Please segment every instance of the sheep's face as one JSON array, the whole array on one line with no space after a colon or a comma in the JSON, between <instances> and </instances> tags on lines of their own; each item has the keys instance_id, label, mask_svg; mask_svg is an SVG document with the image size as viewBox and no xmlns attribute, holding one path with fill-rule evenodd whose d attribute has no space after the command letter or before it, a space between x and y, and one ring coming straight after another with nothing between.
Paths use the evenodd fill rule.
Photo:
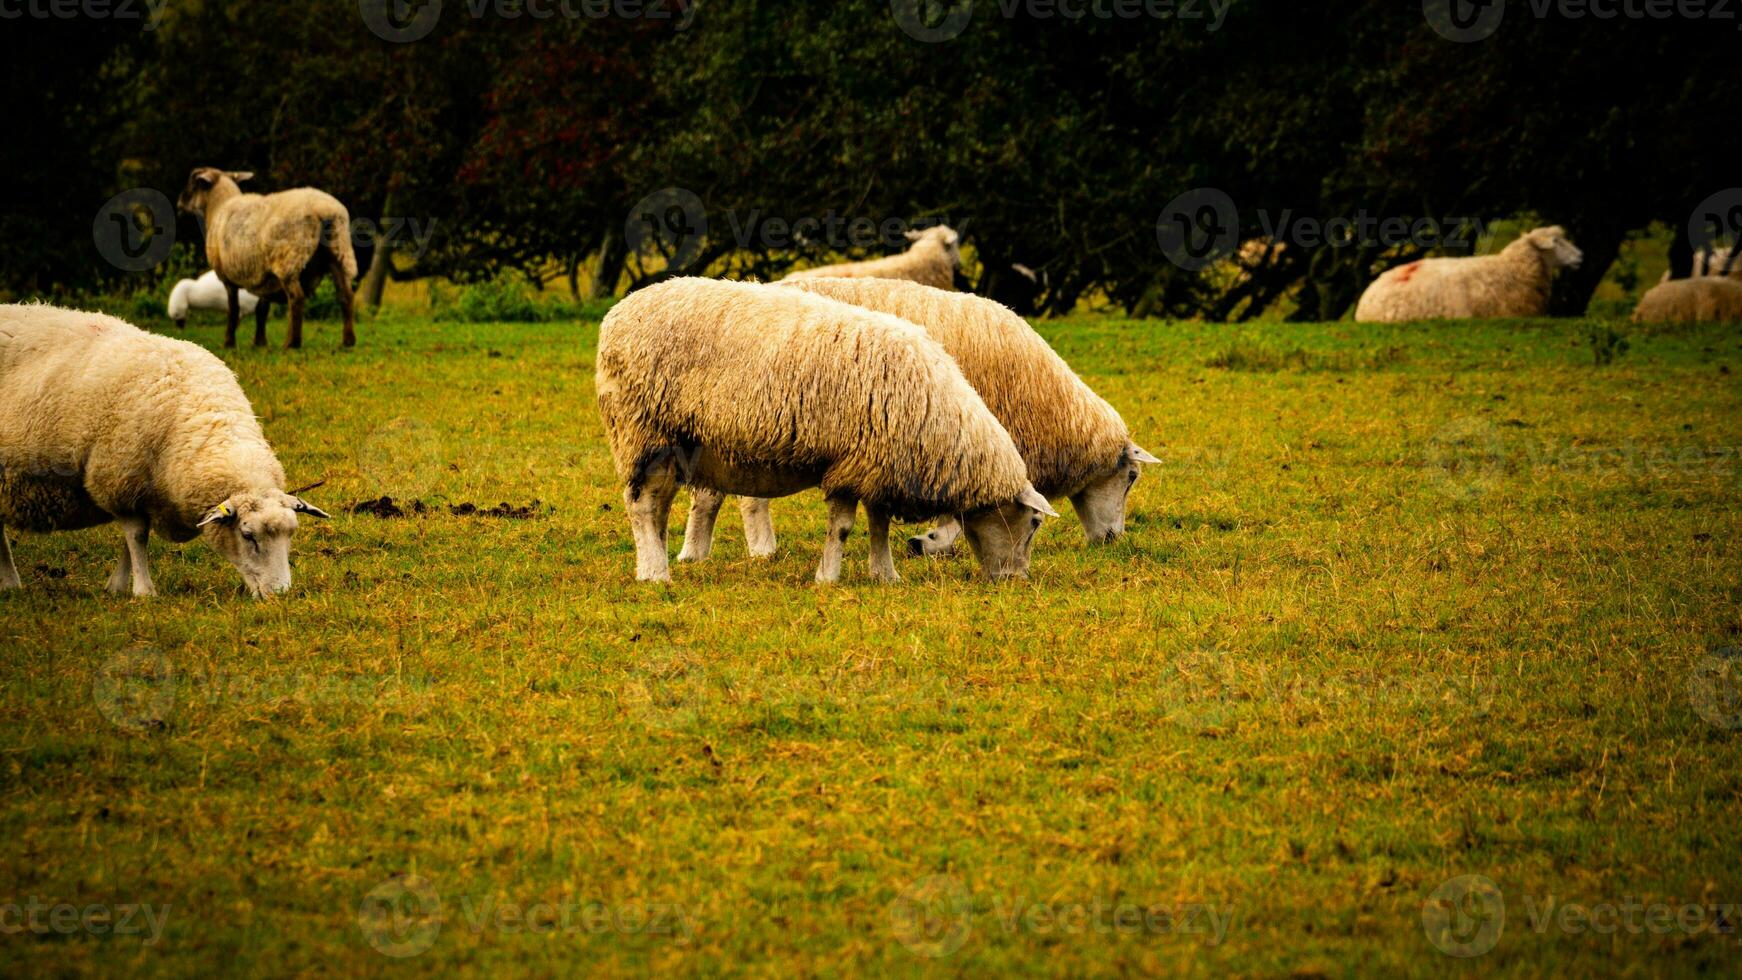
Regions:
<instances>
[{"instance_id":1,"label":"sheep's face","mask_svg":"<svg viewBox=\"0 0 1742 980\"><path fill-rule=\"evenodd\" d=\"M177 207L182 213L205 215L213 191L228 181L234 186L252 178L253 174L244 172L228 172L208 167L201 167L193 171L178 201Z\"/></svg>"},{"instance_id":2,"label":"sheep's face","mask_svg":"<svg viewBox=\"0 0 1742 980\"><path fill-rule=\"evenodd\" d=\"M1121 536L1125 529L1125 517L1129 494L1140 476L1143 466L1158 464L1160 460L1134 443L1129 443L1111 470L1091 482L1070 499L1077 512L1087 541L1091 544L1109 543Z\"/></svg>"},{"instance_id":3,"label":"sheep's face","mask_svg":"<svg viewBox=\"0 0 1742 980\"><path fill-rule=\"evenodd\" d=\"M296 497L282 493L236 495L212 511L200 525L207 542L236 567L250 593L259 599L287 592L292 583L290 560L291 541L298 527L298 515L324 518L328 515Z\"/></svg>"},{"instance_id":4,"label":"sheep's face","mask_svg":"<svg viewBox=\"0 0 1742 980\"><path fill-rule=\"evenodd\" d=\"M1542 254L1552 268L1562 268L1577 269L1582 262L1583 254L1568 238L1563 228L1557 226L1533 230L1529 235L1533 244Z\"/></svg>"},{"instance_id":5,"label":"sheep's face","mask_svg":"<svg viewBox=\"0 0 1742 980\"><path fill-rule=\"evenodd\" d=\"M1044 498L1031 487L1014 501L965 513L960 520L963 534L980 563L983 574L990 581L1027 577L1033 541L1045 517L1057 515Z\"/></svg>"},{"instance_id":6,"label":"sheep's face","mask_svg":"<svg viewBox=\"0 0 1742 980\"><path fill-rule=\"evenodd\" d=\"M922 231L907 231L907 238L914 243L930 240L936 241L948 254L954 268L961 268L961 256L959 247L960 237L956 231L946 226L941 225Z\"/></svg>"}]
</instances>

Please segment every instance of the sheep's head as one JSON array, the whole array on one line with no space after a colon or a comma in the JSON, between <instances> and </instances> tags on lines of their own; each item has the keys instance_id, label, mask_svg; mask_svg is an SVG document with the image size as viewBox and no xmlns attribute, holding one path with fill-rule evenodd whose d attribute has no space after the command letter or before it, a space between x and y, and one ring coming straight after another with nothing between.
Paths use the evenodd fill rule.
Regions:
<instances>
[{"instance_id":1,"label":"sheep's head","mask_svg":"<svg viewBox=\"0 0 1742 980\"><path fill-rule=\"evenodd\" d=\"M237 568L250 592L256 597L267 597L286 592L291 586L290 552L291 540L298 526L298 515L327 519L328 514L292 495L275 491L261 494L244 493L235 495L212 510L199 525L208 544Z\"/></svg>"},{"instance_id":2,"label":"sheep's head","mask_svg":"<svg viewBox=\"0 0 1742 980\"><path fill-rule=\"evenodd\" d=\"M209 167L201 167L193 171L178 201L178 209L184 213L205 215L214 191L227 187L232 194L240 190L237 185L252 178L253 174L249 172L229 172Z\"/></svg>"},{"instance_id":3,"label":"sheep's head","mask_svg":"<svg viewBox=\"0 0 1742 980\"><path fill-rule=\"evenodd\" d=\"M961 236L954 230L942 224L922 231L907 231L906 238L916 244L927 241L935 241L950 257L954 268L961 268L961 258L959 246Z\"/></svg>"},{"instance_id":4,"label":"sheep's head","mask_svg":"<svg viewBox=\"0 0 1742 980\"><path fill-rule=\"evenodd\" d=\"M1582 262L1583 254L1568 238L1564 229L1560 225L1534 229L1525 236L1532 246L1538 250L1551 269L1562 268L1577 269Z\"/></svg>"},{"instance_id":5,"label":"sheep's head","mask_svg":"<svg viewBox=\"0 0 1742 980\"><path fill-rule=\"evenodd\" d=\"M1031 486L1015 499L1000 505L983 508L963 514L960 521L963 534L980 563L984 575L988 580L995 581L1016 577L1027 578L1033 540L1045 517L1058 517L1047 500Z\"/></svg>"},{"instance_id":6,"label":"sheep's head","mask_svg":"<svg viewBox=\"0 0 1742 980\"><path fill-rule=\"evenodd\" d=\"M1090 544L1109 543L1124 534L1127 501L1131 490L1139 478L1143 466L1159 464L1160 460L1134 443L1128 443L1110 470L1093 480L1070 499L1077 512L1087 540Z\"/></svg>"}]
</instances>

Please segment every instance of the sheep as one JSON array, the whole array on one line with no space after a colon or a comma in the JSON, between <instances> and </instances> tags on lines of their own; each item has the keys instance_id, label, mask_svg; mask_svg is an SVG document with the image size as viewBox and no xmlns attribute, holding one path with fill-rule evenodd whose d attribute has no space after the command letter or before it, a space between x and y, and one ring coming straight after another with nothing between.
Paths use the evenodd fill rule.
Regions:
<instances>
[{"instance_id":1,"label":"sheep","mask_svg":"<svg viewBox=\"0 0 1742 980\"><path fill-rule=\"evenodd\" d=\"M147 560L147 540L153 529L179 543L201 537L235 566L256 598L279 594L291 586L290 545L300 515L323 519L329 515L284 490L285 475L233 373L216 357L197 345L148 333L111 316L40 305L4 305L0 307L0 590L22 587L4 533L6 527L44 533L120 523L126 545L107 586L110 592L149 596L157 594Z\"/></svg>"},{"instance_id":2,"label":"sheep","mask_svg":"<svg viewBox=\"0 0 1742 980\"><path fill-rule=\"evenodd\" d=\"M1559 268L1577 268L1584 258L1559 227L1544 227L1526 233L1494 256L1424 259L1388 271L1371 284L1359 301L1355 315L1356 322L1398 322L1414 320L1538 316L1547 314L1552 276Z\"/></svg>"},{"instance_id":3,"label":"sheep","mask_svg":"<svg viewBox=\"0 0 1742 980\"><path fill-rule=\"evenodd\" d=\"M595 388L636 540L638 580L670 582L665 525L680 482L724 493L774 498L821 486L829 503L829 530L816 580L838 581L844 545L861 501L867 507L873 579L898 581L888 547L889 521L956 514L988 580L1027 575L1031 545L1043 517L1057 515L1027 479L1025 465L1009 435L941 347L914 324L794 289L682 277L636 292L614 307L600 327Z\"/></svg>"},{"instance_id":4,"label":"sheep","mask_svg":"<svg viewBox=\"0 0 1742 980\"><path fill-rule=\"evenodd\" d=\"M174 287L167 303L167 314L175 323L178 329L185 329L189 309L228 310L229 306L228 292L215 271L209 270L197 280L182 279ZM253 314L259 301L256 295L242 289L238 293L239 315Z\"/></svg>"},{"instance_id":5,"label":"sheep","mask_svg":"<svg viewBox=\"0 0 1742 980\"><path fill-rule=\"evenodd\" d=\"M1632 318L1637 323L1682 322L1727 323L1742 323L1742 279L1733 276L1711 275L1663 282L1648 291L1637 306Z\"/></svg>"},{"instance_id":6,"label":"sheep","mask_svg":"<svg viewBox=\"0 0 1742 980\"><path fill-rule=\"evenodd\" d=\"M1737 250L1716 249L1709 247L1695 253L1691 273L1692 278L1715 276L1727 276L1742 280L1742 257ZM1659 279L1660 283L1673 282L1673 270L1666 270ZM1737 247L1742 250L1742 243Z\"/></svg>"},{"instance_id":7,"label":"sheep","mask_svg":"<svg viewBox=\"0 0 1742 980\"><path fill-rule=\"evenodd\" d=\"M225 345L234 348L240 315L235 298L240 289L249 289L262 299L256 309L255 347L266 346L266 322L272 296L282 296L290 308L286 348L301 348L305 303L323 275L331 276L344 319L343 346L355 346L353 282L357 275L357 264L351 241L348 210L333 196L308 187L267 195L243 194L238 185L254 175L203 167L193 171L177 207L204 220L208 261L232 296Z\"/></svg>"},{"instance_id":8,"label":"sheep","mask_svg":"<svg viewBox=\"0 0 1742 980\"><path fill-rule=\"evenodd\" d=\"M878 278L908 280L948 290L954 288L955 274L961 265L959 233L946 226L940 225L923 231L908 231L906 237L914 243L906 253L874 260L825 266L797 272L786 277L786 282L822 278Z\"/></svg>"},{"instance_id":9,"label":"sheep","mask_svg":"<svg viewBox=\"0 0 1742 980\"><path fill-rule=\"evenodd\" d=\"M784 284L781 288L800 289L918 324L955 359L962 372L1010 434L1027 465L1029 479L1043 497L1071 499L1089 543L1111 542L1124 532L1126 500L1143 466L1161 461L1134 443L1120 414L1083 382L1024 319L1000 304L978 296L940 290L915 283L872 279L813 279ZM723 498L704 489L695 491L681 560L703 560L709 554L714 521ZM742 500L741 505L751 555L761 557L773 553L775 540L767 501ZM960 527L947 519L938 529L908 539L910 554L937 555L952 549Z\"/></svg>"}]
</instances>

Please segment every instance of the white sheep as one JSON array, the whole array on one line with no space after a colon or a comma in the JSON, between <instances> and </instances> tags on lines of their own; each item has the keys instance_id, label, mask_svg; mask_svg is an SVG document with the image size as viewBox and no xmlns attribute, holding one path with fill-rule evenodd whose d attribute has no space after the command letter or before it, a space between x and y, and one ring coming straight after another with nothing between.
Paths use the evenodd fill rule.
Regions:
<instances>
[{"instance_id":1,"label":"white sheep","mask_svg":"<svg viewBox=\"0 0 1742 980\"><path fill-rule=\"evenodd\" d=\"M1085 384L1069 366L1025 320L1002 305L979 296L941 290L909 282L875 279L809 279L783 284L918 324L953 357L963 373L1010 435L1026 463L1030 482L1048 499L1070 498L1090 543L1111 542L1124 532L1126 501L1143 465L1161 461L1133 442L1128 427L1115 409ZM710 552L714 521L724 498L703 488L695 492L681 560L703 560ZM741 500L751 555L772 554L775 538L767 501ZM940 554L952 548L960 526L948 520L935 530L908 540L914 554Z\"/></svg>"},{"instance_id":2,"label":"white sheep","mask_svg":"<svg viewBox=\"0 0 1742 980\"><path fill-rule=\"evenodd\" d=\"M238 185L254 175L203 167L193 171L177 205L181 210L204 218L208 262L231 294L245 288L257 294L255 346L266 345L266 323L272 297L282 296L290 309L286 347L300 348L305 304L323 276L331 276L344 319L343 345L355 346L353 281L358 271L351 240L348 210L332 196L308 187L268 195L244 194ZM225 346L234 348L240 315L237 302L230 303Z\"/></svg>"},{"instance_id":3,"label":"white sheep","mask_svg":"<svg viewBox=\"0 0 1742 980\"><path fill-rule=\"evenodd\" d=\"M989 579L1026 575L1033 538L1043 516L1057 516L1030 483L1013 441L942 348L914 324L792 289L690 278L669 281L634 293L614 307L601 326L596 368L596 392L631 519L641 580L670 581L666 537L668 513L680 484L757 497L778 497L821 486L829 502L829 531L816 580L838 580L843 549L860 502L865 503L871 535L871 574L881 581L897 580L888 542L889 521L962 514L963 531Z\"/></svg>"},{"instance_id":4,"label":"white sheep","mask_svg":"<svg viewBox=\"0 0 1742 980\"><path fill-rule=\"evenodd\" d=\"M179 543L201 536L236 567L256 597L284 592L291 584L289 553L298 514L325 518L326 513L283 491L284 473L232 372L218 358L196 345L148 333L114 317L41 305L0 305L0 590L21 587L3 531L6 526L40 533L82 529L119 521L126 544L107 588L144 597L156 594L147 559L147 540L153 529Z\"/></svg>"},{"instance_id":5,"label":"white sheep","mask_svg":"<svg viewBox=\"0 0 1742 980\"><path fill-rule=\"evenodd\" d=\"M1654 287L1643 296L1633 315L1634 322L1648 323L1687 322L1714 323L1742 323L1742 279L1734 276L1709 275L1663 282Z\"/></svg>"},{"instance_id":6,"label":"white sheep","mask_svg":"<svg viewBox=\"0 0 1742 980\"><path fill-rule=\"evenodd\" d=\"M209 270L197 280L183 279L176 283L168 299L167 312L178 328L185 328L189 309L229 311L229 294L215 271ZM254 313L259 301L255 295L245 290L238 290L239 315L249 315Z\"/></svg>"},{"instance_id":7,"label":"white sheep","mask_svg":"<svg viewBox=\"0 0 1742 980\"><path fill-rule=\"evenodd\" d=\"M1387 271L1368 287L1355 310L1356 322L1400 322L1417 320L1541 316L1548 312L1551 282L1558 268L1577 268L1583 257L1559 226L1531 230L1493 256L1424 259Z\"/></svg>"},{"instance_id":8,"label":"white sheep","mask_svg":"<svg viewBox=\"0 0 1742 980\"><path fill-rule=\"evenodd\" d=\"M960 235L948 226L939 225L923 231L909 231L906 236L914 244L906 253L879 259L820 267L792 273L783 282L819 278L877 278L913 281L943 289L953 289L955 272L961 267Z\"/></svg>"}]
</instances>

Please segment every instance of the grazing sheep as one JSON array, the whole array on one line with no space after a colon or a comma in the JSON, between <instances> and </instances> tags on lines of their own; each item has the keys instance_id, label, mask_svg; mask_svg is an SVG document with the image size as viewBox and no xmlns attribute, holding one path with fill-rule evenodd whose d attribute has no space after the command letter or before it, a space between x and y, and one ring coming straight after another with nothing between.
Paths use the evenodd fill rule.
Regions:
<instances>
[{"instance_id":1,"label":"grazing sheep","mask_svg":"<svg viewBox=\"0 0 1742 980\"><path fill-rule=\"evenodd\" d=\"M865 504L870 527L872 576L889 582L897 579L888 544L888 521L957 514L988 579L1026 575L1032 541L1044 515L1057 516L1028 481L1025 465L1009 435L940 346L913 324L796 290L685 277L635 292L613 309L601 325L595 386L636 539L639 580L670 581L665 527L679 484L744 495L775 498L820 485L830 503L829 532L816 580L829 583L839 578L842 551L860 501Z\"/></svg>"},{"instance_id":2,"label":"grazing sheep","mask_svg":"<svg viewBox=\"0 0 1742 980\"><path fill-rule=\"evenodd\" d=\"M1127 498L1143 466L1161 461L1135 444L1119 413L1085 384L1026 321L998 303L976 296L901 281L870 279L813 279L793 282L781 288L800 289L918 324L945 349L1009 433L1027 465L1029 479L1040 494L1050 499L1068 497L1079 515L1086 538L1092 543L1112 541L1123 533ZM704 489L696 490L681 560L701 560L709 554L714 521L723 498ZM767 501L740 501L752 556L772 554L775 540ZM908 540L913 554L939 554L952 548L960 528L949 520L936 529Z\"/></svg>"},{"instance_id":3,"label":"grazing sheep","mask_svg":"<svg viewBox=\"0 0 1742 980\"><path fill-rule=\"evenodd\" d=\"M1356 322L1399 322L1416 320L1540 316L1547 313L1552 277L1559 268L1578 268L1583 254L1569 241L1561 227L1545 227L1528 232L1493 256L1425 259L1390 270L1371 284L1360 300L1355 315Z\"/></svg>"},{"instance_id":4,"label":"grazing sheep","mask_svg":"<svg viewBox=\"0 0 1742 980\"><path fill-rule=\"evenodd\" d=\"M254 176L204 167L194 170L177 206L183 211L204 217L207 259L233 297L241 289L249 289L262 299L256 310L255 346L266 346L266 322L272 296L283 296L290 309L286 348L300 348L305 303L324 275L332 278L344 318L343 345L355 346L353 281L358 271L351 241L348 210L332 196L308 187L263 196L243 193L238 185ZM240 317L236 302L231 302L225 347L234 347Z\"/></svg>"},{"instance_id":5,"label":"grazing sheep","mask_svg":"<svg viewBox=\"0 0 1742 980\"><path fill-rule=\"evenodd\" d=\"M283 491L284 474L232 372L216 357L196 345L147 333L113 317L40 305L0 305L0 590L21 587L3 531L6 526L42 533L120 523L126 544L107 588L145 597L156 593L147 561L147 540L153 529L179 543L201 536L236 567L256 597L284 592L291 584L289 553L298 514L324 518L326 513Z\"/></svg>"},{"instance_id":6,"label":"grazing sheep","mask_svg":"<svg viewBox=\"0 0 1742 980\"><path fill-rule=\"evenodd\" d=\"M1742 278L1710 275L1660 283L1645 294L1633 315L1633 321L1643 323L1682 322L1721 323L1742 323Z\"/></svg>"},{"instance_id":7,"label":"grazing sheep","mask_svg":"<svg viewBox=\"0 0 1742 980\"><path fill-rule=\"evenodd\" d=\"M228 292L215 271L208 271L197 280L182 279L174 286L168 301L167 312L178 328L185 329L189 309L220 310L228 311L229 307ZM255 295L243 289L237 293L241 316L254 313L259 301Z\"/></svg>"},{"instance_id":8,"label":"grazing sheep","mask_svg":"<svg viewBox=\"0 0 1742 980\"><path fill-rule=\"evenodd\" d=\"M875 278L908 280L948 290L954 288L954 275L961 265L958 232L941 225L922 231L909 231L906 238L915 243L906 253L869 261L832 265L792 273L784 281L804 280L822 278Z\"/></svg>"}]
</instances>

